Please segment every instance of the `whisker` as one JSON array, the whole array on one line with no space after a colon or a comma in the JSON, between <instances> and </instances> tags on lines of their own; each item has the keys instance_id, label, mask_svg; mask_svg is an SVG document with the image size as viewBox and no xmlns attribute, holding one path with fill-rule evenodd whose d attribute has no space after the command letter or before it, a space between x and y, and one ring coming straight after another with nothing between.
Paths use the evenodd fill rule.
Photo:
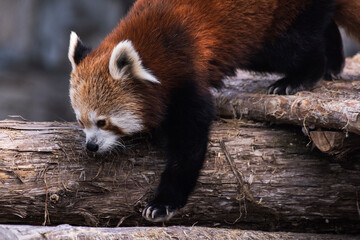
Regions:
<instances>
[{"instance_id":1,"label":"whisker","mask_svg":"<svg viewBox=\"0 0 360 240\"><path fill-rule=\"evenodd\" d=\"M126 146L124 141L120 138L116 141L117 145L118 145L124 149L126 149Z\"/></svg>"}]
</instances>

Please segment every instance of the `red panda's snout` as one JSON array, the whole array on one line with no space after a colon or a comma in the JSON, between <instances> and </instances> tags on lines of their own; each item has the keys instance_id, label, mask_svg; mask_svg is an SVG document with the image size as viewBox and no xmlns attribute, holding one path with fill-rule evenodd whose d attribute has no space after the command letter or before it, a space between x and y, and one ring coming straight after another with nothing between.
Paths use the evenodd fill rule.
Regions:
<instances>
[{"instance_id":1,"label":"red panda's snout","mask_svg":"<svg viewBox=\"0 0 360 240\"><path fill-rule=\"evenodd\" d=\"M119 146L124 147L119 140L121 136L117 133L110 130L103 129L93 126L95 127L88 128L84 128L83 130L86 135L86 148L88 151L100 153L104 153L109 152L117 146Z\"/></svg>"},{"instance_id":2,"label":"red panda's snout","mask_svg":"<svg viewBox=\"0 0 360 240\"><path fill-rule=\"evenodd\" d=\"M86 147L88 151L95 152L97 152L99 148L99 145L91 141L90 141L86 143Z\"/></svg>"},{"instance_id":3,"label":"red panda's snout","mask_svg":"<svg viewBox=\"0 0 360 240\"><path fill-rule=\"evenodd\" d=\"M109 152L115 148L119 146L123 148L126 147L122 144L121 137L143 131L144 127L141 117L135 114L131 114L131 112L126 112L124 109L113 112L112 114L107 116L100 114L95 110L91 111L82 111L77 108L77 105L73 105L75 111L76 117L82 129L86 136L86 140L85 144L88 151L100 153L104 153Z\"/></svg>"}]
</instances>

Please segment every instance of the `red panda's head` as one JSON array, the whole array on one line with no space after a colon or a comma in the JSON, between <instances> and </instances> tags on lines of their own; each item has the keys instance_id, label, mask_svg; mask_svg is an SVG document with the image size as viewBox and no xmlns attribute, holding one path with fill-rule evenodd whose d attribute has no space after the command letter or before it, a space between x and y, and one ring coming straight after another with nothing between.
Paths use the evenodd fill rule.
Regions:
<instances>
[{"instance_id":1,"label":"red panda's head","mask_svg":"<svg viewBox=\"0 0 360 240\"><path fill-rule=\"evenodd\" d=\"M102 52L98 50L90 53L89 48L85 47L76 34L72 32L70 38L70 43L68 56L72 66L72 70L70 84L70 95L71 103L78 121L86 135L86 142L88 150L96 152L105 152L120 144L118 138L124 135L129 135L146 129L146 124L144 119L146 100L141 94L141 90L146 87L145 84L160 84L155 76L151 74L149 70L145 69L138 54L130 41L123 41L119 43L114 47L106 51Z\"/></svg>"}]
</instances>

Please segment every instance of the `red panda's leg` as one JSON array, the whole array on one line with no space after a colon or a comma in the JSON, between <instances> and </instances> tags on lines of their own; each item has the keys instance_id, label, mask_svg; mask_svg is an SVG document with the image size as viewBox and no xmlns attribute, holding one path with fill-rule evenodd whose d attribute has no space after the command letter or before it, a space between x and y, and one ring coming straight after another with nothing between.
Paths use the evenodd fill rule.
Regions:
<instances>
[{"instance_id":1,"label":"red panda's leg","mask_svg":"<svg viewBox=\"0 0 360 240\"><path fill-rule=\"evenodd\" d=\"M328 26L325 33L326 51L326 71L324 77L324 79L329 81L332 80L338 76L341 72L344 66L345 61L344 56L343 45L341 36L338 27L334 21L331 21L331 22Z\"/></svg>"},{"instance_id":2,"label":"red panda's leg","mask_svg":"<svg viewBox=\"0 0 360 240\"><path fill-rule=\"evenodd\" d=\"M335 0L328 0L326 1L311 1L306 9L294 19L294 22L289 26L287 30L271 41L265 41L261 50L251 57L248 68L256 71L281 73L285 74L285 78L280 80L269 87L268 93L285 94L292 94L302 90L310 90L326 74L326 59L330 51L326 50L335 42L337 42L336 37L332 36L332 40L327 39L329 34L333 36L335 29L330 25L334 8Z\"/></svg>"},{"instance_id":3,"label":"red panda's leg","mask_svg":"<svg viewBox=\"0 0 360 240\"><path fill-rule=\"evenodd\" d=\"M288 73L287 72L286 77L276 82L268 88L268 93L283 94L292 94L302 90L310 90L322 77L326 80L331 80L338 75L342 71L344 64L344 56L341 35L335 22L331 21L327 27L323 39L313 50L309 52L307 56L302 59L297 59L294 64L295 68Z\"/></svg>"},{"instance_id":4,"label":"red panda's leg","mask_svg":"<svg viewBox=\"0 0 360 240\"><path fill-rule=\"evenodd\" d=\"M166 149L168 158L166 168L161 177L161 180L153 200L149 202L143 211L143 217L150 221L157 222L169 220L174 214L176 210L181 208L186 204L189 195L194 188L206 155L210 126L214 116L214 109L211 94L200 95L195 83L191 82L187 82L184 87L174 93L169 106L165 122L163 127L167 141Z\"/></svg>"},{"instance_id":5,"label":"red panda's leg","mask_svg":"<svg viewBox=\"0 0 360 240\"><path fill-rule=\"evenodd\" d=\"M299 91L306 90L311 90L316 84L324 75L325 71L325 61L326 63L325 54L325 48L322 44L318 44L320 45L314 47L312 51L308 55L308 56L298 60L293 68L289 72L285 74L285 77L277 81L273 84L269 86L268 90L268 94L272 94L289 95L294 94Z\"/></svg>"}]
</instances>

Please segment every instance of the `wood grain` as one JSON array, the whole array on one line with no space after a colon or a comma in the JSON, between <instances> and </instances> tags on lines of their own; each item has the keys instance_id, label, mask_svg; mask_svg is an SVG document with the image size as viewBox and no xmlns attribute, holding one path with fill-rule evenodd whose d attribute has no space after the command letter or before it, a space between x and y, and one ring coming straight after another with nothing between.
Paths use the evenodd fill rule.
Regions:
<instances>
[{"instance_id":1,"label":"wood grain","mask_svg":"<svg viewBox=\"0 0 360 240\"><path fill-rule=\"evenodd\" d=\"M315 232L360 233L360 223L359 200L360 196L360 161L332 162L328 156L305 146L310 141L295 127L289 126L280 128L264 124L238 120L227 120L214 123L206 162L195 191L191 196L188 204L166 225L207 226L216 226L253 229ZM139 136L123 140L128 149L115 151L109 156L94 156L85 152L83 148L84 137L74 123L40 123L6 120L0 122L0 223L33 224L66 224L96 226L155 226L141 218L141 210L156 188L161 173L165 166L165 159L163 153L151 144L148 136Z\"/></svg>"}]
</instances>

